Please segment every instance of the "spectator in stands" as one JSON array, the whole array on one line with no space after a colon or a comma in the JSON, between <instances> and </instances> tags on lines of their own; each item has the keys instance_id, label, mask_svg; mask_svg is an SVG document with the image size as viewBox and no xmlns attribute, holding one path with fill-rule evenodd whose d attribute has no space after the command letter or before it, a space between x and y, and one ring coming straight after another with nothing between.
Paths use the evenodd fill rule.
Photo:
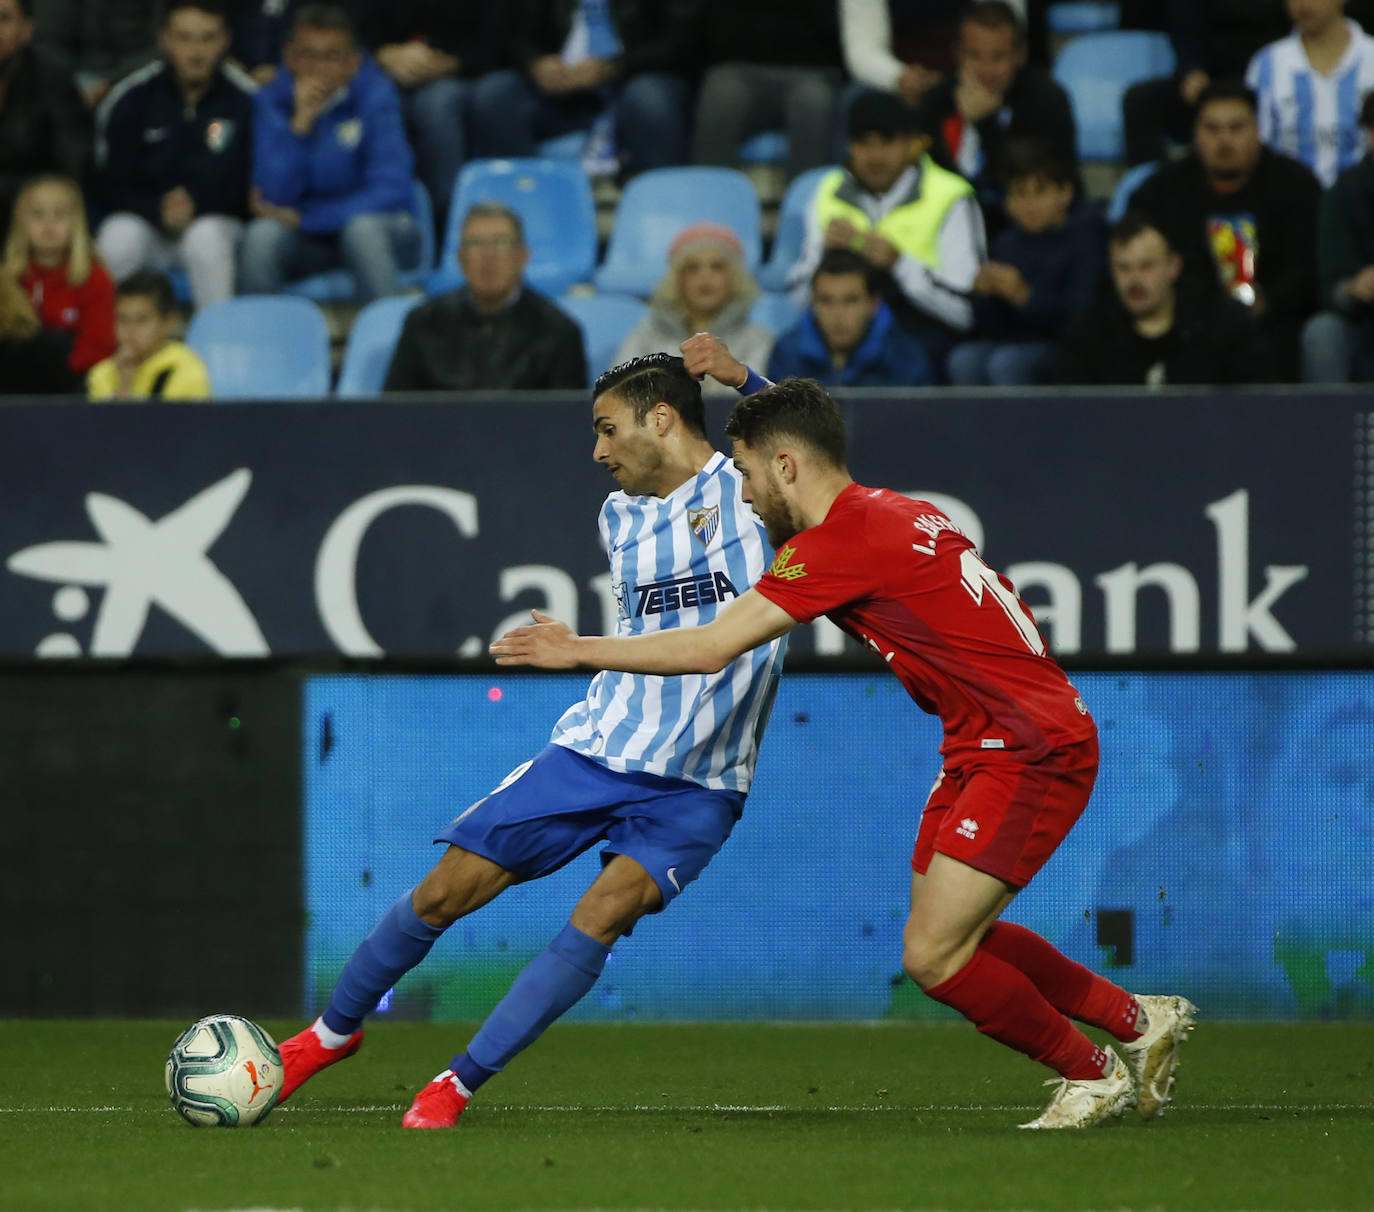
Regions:
<instances>
[{"instance_id":1,"label":"spectator in stands","mask_svg":"<svg viewBox=\"0 0 1374 1212\"><path fill-rule=\"evenodd\" d=\"M68 70L47 52L31 45L34 29L29 0L0 0L0 225L8 227L13 202L27 180L42 174L58 174L82 180L87 172L91 141L90 118Z\"/></svg>"},{"instance_id":2,"label":"spectator in stands","mask_svg":"<svg viewBox=\"0 0 1374 1212\"><path fill-rule=\"evenodd\" d=\"M372 59L358 48L351 19L342 7L314 3L300 9L286 51L283 72L257 93L254 118L254 186L249 198L253 218L241 242L238 288L241 294L275 293L288 281L342 265L353 274L360 298L371 299L399 292L399 271L417 264L421 236L411 213L413 157L406 139L396 88Z\"/></svg>"},{"instance_id":3,"label":"spectator in stands","mask_svg":"<svg viewBox=\"0 0 1374 1212\"><path fill-rule=\"evenodd\" d=\"M276 77L297 11L302 5L301 0L235 0L235 8L231 18L233 33L230 56L260 85L269 83ZM350 14L356 18L356 4L347 4Z\"/></svg>"},{"instance_id":4,"label":"spectator in stands","mask_svg":"<svg viewBox=\"0 0 1374 1212\"><path fill-rule=\"evenodd\" d=\"M950 346L973 325L971 290L985 251L983 219L969 182L940 166L922 149L927 141L914 137L918 115L897 96L868 89L856 96L849 109L848 167L824 176L808 209L803 250L788 279L801 298L826 248L851 248L861 253L879 275L880 291L900 324L922 341L938 374Z\"/></svg>"},{"instance_id":5,"label":"spectator in stands","mask_svg":"<svg viewBox=\"0 0 1374 1212\"><path fill-rule=\"evenodd\" d=\"M159 18L158 0L32 0L37 44L53 52L74 75L83 100L91 110L103 100L114 83L157 55L156 31Z\"/></svg>"},{"instance_id":6,"label":"spectator in stands","mask_svg":"<svg viewBox=\"0 0 1374 1212\"><path fill-rule=\"evenodd\" d=\"M809 310L798 323L779 336L767 364L767 375L776 382L790 376L809 377L831 387L931 386L935 379L922 343L900 327L879 291L873 266L860 254L846 247L826 250L812 277Z\"/></svg>"},{"instance_id":7,"label":"spectator in stands","mask_svg":"<svg viewBox=\"0 0 1374 1212\"><path fill-rule=\"evenodd\" d=\"M186 269L196 307L233 296L236 248L248 210L255 83L240 69L224 61L231 36L223 0L171 0L159 36L163 57L119 81L96 113L97 194L109 213L98 229L96 246L117 282L140 269Z\"/></svg>"},{"instance_id":8,"label":"spectator in stands","mask_svg":"<svg viewBox=\"0 0 1374 1212\"><path fill-rule=\"evenodd\" d=\"M1200 98L1192 153L1161 168L1136 189L1130 205L1145 214L1183 256L1185 273L1211 284L1216 282L1247 307L1251 317L1273 343L1275 372L1282 382L1297 380L1299 335L1303 323L1318 306L1314 240L1321 187L1304 165L1261 144L1253 94L1239 81L1219 81L1209 85Z\"/></svg>"},{"instance_id":9,"label":"spectator in stands","mask_svg":"<svg viewBox=\"0 0 1374 1212\"><path fill-rule=\"evenodd\" d=\"M389 0L375 6L367 33L377 61L398 88L416 159L417 171L433 202L437 232L442 232L450 197L466 154L469 99L475 81L496 66L505 49L506 4L459 5L449 0Z\"/></svg>"},{"instance_id":10,"label":"spectator in stands","mask_svg":"<svg viewBox=\"0 0 1374 1212\"><path fill-rule=\"evenodd\" d=\"M650 299L648 315L627 336L613 358L614 366L650 353L665 352L676 355L682 342L697 332L710 331L724 340L739 359L752 367L766 365L776 334L749 320L750 308L760 292L744 263L744 249L735 233L723 225L703 222L687 226L675 238L669 250L669 267ZM701 385L705 394L735 394L733 390L708 377Z\"/></svg>"},{"instance_id":11,"label":"spectator in stands","mask_svg":"<svg viewBox=\"0 0 1374 1212\"><path fill-rule=\"evenodd\" d=\"M203 361L187 346L174 338L178 322L173 287L164 274L141 270L120 283L116 292L116 352L93 367L87 378L87 395L93 401L120 399L203 400L211 395L209 376Z\"/></svg>"},{"instance_id":12,"label":"spectator in stands","mask_svg":"<svg viewBox=\"0 0 1374 1212\"><path fill-rule=\"evenodd\" d=\"M958 66L957 46L960 23L970 7L970 0L840 0L839 17L845 64L851 77L861 85L899 94L910 106L920 103L927 91ZM1012 7L1019 19L1041 33L1044 5L1035 0L1014 0Z\"/></svg>"},{"instance_id":13,"label":"spectator in stands","mask_svg":"<svg viewBox=\"0 0 1374 1212\"><path fill-rule=\"evenodd\" d=\"M1142 81L1128 88L1122 101L1127 162L1131 165L1163 160L1168 153L1168 143L1187 144L1192 136L1198 99L1212 81L1242 76L1252 57L1261 47L1282 36L1289 27L1285 0L1167 0L1166 28L1174 48L1177 66L1174 75Z\"/></svg>"},{"instance_id":14,"label":"spectator in stands","mask_svg":"<svg viewBox=\"0 0 1374 1212\"><path fill-rule=\"evenodd\" d=\"M1267 380L1267 361L1261 336L1237 301L1182 274L1182 258L1144 215L1131 210L1113 229L1108 242L1112 292L1103 292L1098 305L1082 313L1068 331L1061 348L1055 380L1067 384L1129 385L1232 384Z\"/></svg>"},{"instance_id":15,"label":"spectator in stands","mask_svg":"<svg viewBox=\"0 0 1374 1212\"><path fill-rule=\"evenodd\" d=\"M842 79L835 0L792 0L782 12L775 0L702 0L698 58L706 67L696 106L691 159L697 165L737 166L742 146L755 134L783 129L789 145L784 169L789 179L813 167L833 162L836 99Z\"/></svg>"},{"instance_id":16,"label":"spectator in stands","mask_svg":"<svg viewBox=\"0 0 1374 1212\"><path fill-rule=\"evenodd\" d=\"M422 303L408 314L387 374L384 390L393 392L529 389L585 390L587 373L580 327L553 303L521 281L529 256L519 215L498 202L480 202L464 216L458 254L467 285Z\"/></svg>"},{"instance_id":17,"label":"spectator in stands","mask_svg":"<svg viewBox=\"0 0 1374 1212\"><path fill-rule=\"evenodd\" d=\"M490 73L475 85L472 100L472 153L478 157L535 155L540 141L577 131L590 132L582 163L593 176L620 171L627 175L684 162L687 145L692 0L510 0L514 69Z\"/></svg>"},{"instance_id":18,"label":"spectator in stands","mask_svg":"<svg viewBox=\"0 0 1374 1212\"><path fill-rule=\"evenodd\" d=\"M109 274L94 252L81 192L74 180L48 175L31 181L17 197L5 247L4 264L27 291L31 306L43 327L71 335L68 365L73 373L83 378L92 365L114 352L114 286Z\"/></svg>"},{"instance_id":19,"label":"spectator in stands","mask_svg":"<svg viewBox=\"0 0 1374 1212\"><path fill-rule=\"evenodd\" d=\"M1008 224L992 241L989 260L974 279L975 340L957 345L948 358L948 378L956 386L1018 386L1042 381L1057 341L1070 319L1089 307L1101 277L1105 242L1100 215L1093 205L1075 201L1077 178L1073 162L1058 145L1023 139L1009 142L1003 159Z\"/></svg>"},{"instance_id":20,"label":"spectator in stands","mask_svg":"<svg viewBox=\"0 0 1374 1212\"><path fill-rule=\"evenodd\" d=\"M72 393L79 390L80 380L71 370L68 359L72 342L70 333L41 326L24 288L8 266L0 264L0 366L4 367L0 380L0 391L7 395Z\"/></svg>"},{"instance_id":21,"label":"spectator in stands","mask_svg":"<svg viewBox=\"0 0 1374 1212\"><path fill-rule=\"evenodd\" d=\"M1322 303L1327 309L1309 320L1303 332L1303 380L1312 383L1374 382L1374 92L1364 97L1360 120L1369 137L1369 150L1358 164L1346 170L1322 199L1317 230L1317 258Z\"/></svg>"},{"instance_id":22,"label":"spectator in stands","mask_svg":"<svg viewBox=\"0 0 1374 1212\"><path fill-rule=\"evenodd\" d=\"M924 100L921 128L934 136L933 156L972 181L985 208L990 202L1000 208L1005 177L1003 160L1008 139L1027 136L1058 147L1072 163L1076 158L1076 131L1070 98L1045 68L1027 66L1025 31L1014 9L1004 0L979 0L970 7L961 21L957 70L930 89Z\"/></svg>"},{"instance_id":23,"label":"spectator in stands","mask_svg":"<svg viewBox=\"0 0 1374 1212\"><path fill-rule=\"evenodd\" d=\"M1346 0L1289 0L1288 6L1295 25L1292 34L1261 49L1253 58L1246 73L1246 82L1257 92L1260 134L1265 144L1304 162L1328 188L1342 171L1358 161L1363 151L1363 135L1358 118L1360 97L1374 89L1374 39L1344 15Z\"/></svg>"}]
</instances>

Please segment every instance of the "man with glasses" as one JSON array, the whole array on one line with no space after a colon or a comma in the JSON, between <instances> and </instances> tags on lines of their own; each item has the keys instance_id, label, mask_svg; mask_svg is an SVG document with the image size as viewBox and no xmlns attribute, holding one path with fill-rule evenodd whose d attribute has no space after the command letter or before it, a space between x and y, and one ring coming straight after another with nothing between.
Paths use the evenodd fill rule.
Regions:
<instances>
[{"instance_id":1,"label":"man with glasses","mask_svg":"<svg viewBox=\"0 0 1374 1212\"><path fill-rule=\"evenodd\" d=\"M580 328L554 304L522 282L529 255L518 214L497 202L479 202L467 211L461 233L457 259L467 282L463 286L425 302L409 312L383 388L390 392L545 389L584 389L588 380Z\"/></svg>"},{"instance_id":2,"label":"man with glasses","mask_svg":"<svg viewBox=\"0 0 1374 1212\"><path fill-rule=\"evenodd\" d=\"M287 282L343 265L353 274L361 300L399 293L399 271L417 264L421 235L411 212L413 193L413 156L406 140L398 93L388 77L357 45L351 20L345 10L329 4L309 4L298 12L285 53L284 70L256 94L253 188L249 203L254 216L241 245L238 289L241 294L276 293Z\"/></svg>"}]
</instances>

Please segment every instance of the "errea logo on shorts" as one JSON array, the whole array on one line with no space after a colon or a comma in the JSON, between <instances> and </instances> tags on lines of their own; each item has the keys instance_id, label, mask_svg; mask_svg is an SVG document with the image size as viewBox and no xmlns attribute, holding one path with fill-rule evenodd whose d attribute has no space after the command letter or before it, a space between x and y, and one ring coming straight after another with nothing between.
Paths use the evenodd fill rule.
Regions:
<instances>
[{"instance_id":1,"label":"errea logo on shorts","mask_svg":"<svg viewBox=\"0 0 1374 1212\"><path fill-rule=\"evenodd\" d=\"M970 818L964 818L960 823L956 831L959 835L971 840L976 840L976 836L979 829L978 822Z\"/></svg>"}]
</instances>

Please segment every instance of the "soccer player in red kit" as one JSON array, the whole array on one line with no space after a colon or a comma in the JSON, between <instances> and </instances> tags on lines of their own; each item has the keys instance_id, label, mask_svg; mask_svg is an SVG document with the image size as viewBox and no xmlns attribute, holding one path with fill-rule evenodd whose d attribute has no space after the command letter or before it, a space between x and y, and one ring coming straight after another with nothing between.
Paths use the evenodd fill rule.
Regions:
<instances>
[{"instance_id":1,"label":"soccer player in red kit","mask_svg":"<svg viewBox=\"0 0 1374 1212\"><path fill-rule=\"evenodd\" d=\"M956 1009L986 1035L1048 1066L1062 1079L1047 1109L1023 1128L1086 1128L1135 1104L1145 1119L1157 1117L1169 1099L1179 1049L1197 1011L1184 997L1134 995L1065 956L1044 938L999 916L1056 849L1087 805L1099 761L1096 728L1084 702L1047 651L1032 617L1008 580L987 566L959 528L932 504L853 482L846 469L844 420L825 390L812 380L788 379L740 399L727 425L746 500L752 503L777 551L769 572L707 625L633 637L582 637L543 614L490 646L499 663L559 668L584 667L666 675L717 671L743 652L824 614L887 662L919 706L943 720L942 769L923 812L912 860L911 910L904 932L903 970L933 999ZM707 333L683 343L687 365L748 389L761 383ZM1092 1042L1070 1019L1101 1028L1116 1039L1125 1058Z\"/></svg>"}]
</instances>

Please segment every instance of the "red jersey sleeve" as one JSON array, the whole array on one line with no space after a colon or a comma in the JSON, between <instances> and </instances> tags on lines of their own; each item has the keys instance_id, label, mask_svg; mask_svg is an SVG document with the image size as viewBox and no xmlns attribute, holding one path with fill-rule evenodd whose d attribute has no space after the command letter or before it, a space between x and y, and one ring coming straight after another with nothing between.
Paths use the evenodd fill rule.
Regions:
<instances>
[{"instance_id":1,"label":"red jersey sleeve","mask_svg":"<svg viewBox=\"0 0 1374 1212\"><path fill-rule=\"evenodd\" d=\"M858 535L851 531L841 534L816 527L802 532L778 548L772 565L754 588L800 623L809 623L822 615L869 593L872 585L871 561L867 557L867 548Z\"/></svg>"}]
</instances>

